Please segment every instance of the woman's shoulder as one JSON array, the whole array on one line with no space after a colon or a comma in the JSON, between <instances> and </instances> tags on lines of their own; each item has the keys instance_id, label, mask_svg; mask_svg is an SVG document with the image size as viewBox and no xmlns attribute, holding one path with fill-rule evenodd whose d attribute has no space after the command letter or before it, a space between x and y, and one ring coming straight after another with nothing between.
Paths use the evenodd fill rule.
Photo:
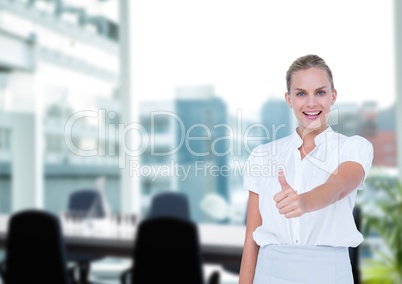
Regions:
<instances>
[{"instance_id":1,"label":"woman's shoulder","mask_svg":"<svg viewBox=\"0 0 402 284\"><path fill-rule=\"evenodd\" d=\"M341 148L343 146L347 147L365 149L372 148L372 145L370 141L364 137L357 135L347 136L339 133L338 135Z\"/></svg>"}]
</instances>

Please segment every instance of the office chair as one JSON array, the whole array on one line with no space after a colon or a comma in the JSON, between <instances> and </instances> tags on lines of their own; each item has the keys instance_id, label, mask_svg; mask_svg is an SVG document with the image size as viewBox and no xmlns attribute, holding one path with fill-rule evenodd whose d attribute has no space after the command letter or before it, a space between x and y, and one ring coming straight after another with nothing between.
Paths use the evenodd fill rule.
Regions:
<instances>
[{"instance_id":1,"label":"office chair","mask_svg":"<svg viewBox=\"0 0 402 284\"><path fill-rule=\"evenodd\" d=\"M188 198L185 194L177 192L163 192L154 196L152 200L150 211L149 218L162 217L168 217L166 216L189 220L191 219L190 214Z\"/></svg>"},{"instance_id":2,"label":"office chair","mask_svg":"<svg viewBox=\"0 0 402 284\"><path fill-rule=\"evenodd\" d=\"M64 240L62 234L61 226L58 218L51 213L38 210L25 210L12 215L8 227L8 231L6 249L6 257L4 261L1 265L1 276L5 284L41 283L56 284L67 284L71 283L68 272Z\"/></svg>"},{"instance_id":3,"label":"office chair","mask_svg":"<svg viewBox=\"0 0 402 284\"><path fill-rule=\"evenodd\" d=\"M78 213L82 214L86 217L93 218L102 218L106 217L106 211L103 205L102 201L102 197L99 191L94 189L82 189L73 192L69 197L68 208L68 213ZM90 267L90 262L102 259L98 257L92 257L84 255L78 254L68 254L68 261L77 263L74 270L78 270L79 278L78 283L87 284L94 283L89 281Z\"/></svg>"},{"instance_id":4,"label":"office chair","mask_svg":"<svg viewBox=\"0 0 402 284\"><path fill-rule=\"evenodd\" d=\"M169 283L182 284L202 284L204 279L198 232L196 225L193 222L173 217L156 217L143 220L140 224L137 232L133 254L134 265L130 270L126 271L121 274L121 283L149 284ZM210 279L209 284L215 284L219 283L219 275L214 274ZM130 275L131 281L127 282Z\"/></svg>"},{"instance_id":5,"label":"office chair","mask_svg":"<svg viewBox=\"0 0 402 284\"><path fill-rule=\"evenodd\" d=\"M349 247L349 254L352 268L352 272L355 284L359 284L361 283L360 278L360 272L359 251L359 246L358 246L354 248L353 247ZM353 210L353 214L354 220L356 224L357 229L360 231L361 219L361 211L360 207L356 206L355 206Z\"/></svg>"},{"instance_id":6,"label":"office chair","mask_svg":"<svg viewBox=\"0 0 402 284\"><path fill-rule=\"evenodd\" d=\"M76 191L70 194L68 205L68 211L74 212L73 211L85 213L88 217L97 218L102 218L106 217L106 211L103 205L102 201L102 197L99 191L95 189L81 189Z\"/></svg>"}]
</instances>

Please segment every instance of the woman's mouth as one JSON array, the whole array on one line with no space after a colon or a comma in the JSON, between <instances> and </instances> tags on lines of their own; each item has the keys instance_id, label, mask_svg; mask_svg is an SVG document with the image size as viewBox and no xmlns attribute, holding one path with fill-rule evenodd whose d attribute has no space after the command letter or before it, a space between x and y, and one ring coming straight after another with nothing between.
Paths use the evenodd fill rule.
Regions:
<instances>
[{"instance_id":1,"label":"woman's mouth","mask_svg":"<svg viewBox=\"0 0 402 284\"><path fill-rule=\"evenodd\" d=\"M306 116L305 117L311 120L313 120L317 119L322 112L323 111L305 111L302 113Z\"/></svg>"}]
</instances>

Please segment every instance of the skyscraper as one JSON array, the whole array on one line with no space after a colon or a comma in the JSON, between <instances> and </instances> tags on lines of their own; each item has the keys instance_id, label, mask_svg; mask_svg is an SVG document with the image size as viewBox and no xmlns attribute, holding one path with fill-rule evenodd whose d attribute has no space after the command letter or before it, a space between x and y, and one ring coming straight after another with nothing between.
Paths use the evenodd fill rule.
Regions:
<instances>
[{"instance_id":1,"label":"skyscraper","mask_svg":"<svg viewBox=\"0 0 402 284\"><path fill-rule=\"evenodd\" d=\"M200 201L209 193L214 193L219 195L226 200L228 200L228 176L220 172L223 167L227 165L227 153L229 145L227 138L228 133L227 128L223 127L227 122L227 112L226 105L220 98L216 97L212 86L197 86L193 87L181 87L176 89L176 111L178 116L181 120L183 127L177 127L177 141L184 141L177 154L177 159L178 163L188 169L188 175L185 177L178 177L178 190L185 193L189 196L192 218L198 222L208 221L208 216L200 209Z\"/></svg>"},{"instance_id":2,"label":"skyscraper","mask_svg":"<svg viewBox=\"0 0 402 284\"><path fill-rule=\"evenodd\" d=\"M266 127L268 131L269 135L266 140L265 143L273 141L284 137L292 133L293 127L292 116L291 111L289 107L284 99L271 99L264 104L261 109L261 118L262 122Z\"/></svg>"}]
</instances>

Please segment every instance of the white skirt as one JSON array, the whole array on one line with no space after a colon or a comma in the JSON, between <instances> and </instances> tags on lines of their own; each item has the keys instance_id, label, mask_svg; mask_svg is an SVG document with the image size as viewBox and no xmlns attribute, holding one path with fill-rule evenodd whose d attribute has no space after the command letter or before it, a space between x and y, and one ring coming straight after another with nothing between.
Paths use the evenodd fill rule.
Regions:
<instances>
[{"instance_id":1,"label":"white skirt","mask_svg":"<svg viewBox=\"0 0 402 284\"><path fill-rule=\"evenodd\" d=\"M347 247L305 246L269 245L260 248L255 272L253 284L347 284L354 284L348 249Z\"/></svg>"}]
</instances>

